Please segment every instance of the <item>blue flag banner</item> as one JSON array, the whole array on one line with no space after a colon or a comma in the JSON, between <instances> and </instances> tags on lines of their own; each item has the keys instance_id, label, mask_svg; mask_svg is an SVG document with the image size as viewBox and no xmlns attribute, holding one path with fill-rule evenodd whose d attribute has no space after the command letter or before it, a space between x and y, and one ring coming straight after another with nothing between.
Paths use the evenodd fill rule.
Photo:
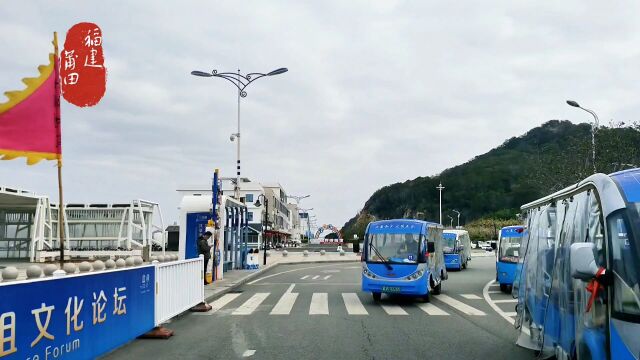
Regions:
<instances>
[{"instance_id":1,"label":"blue flag banner","mask_svg":"<svg viewBox=\"0 0 640 360\"><path fill-rule=\"evenodd\" d=\"M155 269L153 265L128 269L116 270L4 284L0 286L0 359L27 359L31 360L72 359L90 359L117 348L154 327L154 299Z\"/></svg>"}]
</instances>

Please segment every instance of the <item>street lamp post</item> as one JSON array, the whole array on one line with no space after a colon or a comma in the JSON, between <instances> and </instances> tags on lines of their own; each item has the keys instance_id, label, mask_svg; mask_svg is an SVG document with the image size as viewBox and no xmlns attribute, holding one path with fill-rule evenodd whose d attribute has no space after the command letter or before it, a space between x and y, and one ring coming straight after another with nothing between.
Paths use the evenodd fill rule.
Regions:
<instances>
[{"instance_id":1,"label":"street lamp post","mask_svg":"<svg viewBox=\"0 0 640 360\"><path fill-rule=\"evenodd\" d=\"M435 188L438 190L439 190L439 217L441 226L443 224L442 219L442 190L446 189L443 187L441 183L440 183L438 187Z\"/></svg>"},{"instance_id":2,"label":"street lamp post","mask_svg":"<svg viewBox=\"0 0 640 360\"><path fill-rule=\"evenodd\" d=\"M597 114L593 111L582 107L575 101L571 100L567 100L566 103L573 107L579 108L589 113L594 117L594 121L591 125L592 145L592 154L593 172L595 173L597 172L596 167L596 152L595 133L599 125L599 120Z\"/></svg>"},{"instance_id":3,"label":"street lamp post","mask_svg":"<svg viewBox=\"0 0 640 360\"><path fill-rule=\"evenodd\" d=\"M266 265L267 252L266 237L265 230L266 232L268 225L269 227L268 213L269 215L268 208L268 201L267 197L264 196L264 194L259 194L254 204L256 207L260 207L261 205L260 201L260 197L262 197L265 205L265 214L263 218L263 222L262 235L263 240L262 242L264 247L263 260L263 265L267 266Z\"/></svg>"},{"instance_id":4,"label":"street lamp post","mask_svg":"<svg viewBox=\"0 0 640 360\"><path fill-rule=\"evenodd\" d=\"M453 217L449 215L446 215L449 217L450 221L450 228L453 228L452 223L453 225Z\"/></svg>"},{"instance_id":5,"label":"street lamp post","mask_svg":"<svg viewBox=\"0 0 640 360\"><path fill-rule=\"evenodd\" d=\"M461 226L460 225L460 217L461 213L460 212L456 210L451 210L457 214L457 227Z\"/></svg>"},{"instance_id":6,"label":"street lamp post","mask_svg":"<svg viewBox=\"0 0 640 360\"><path fill-rule=\"evenodd\" d=\"M240 150L240 98L243 98L247 96L246 87L257 79L267 76L272 76L281 74L287 72L288 68L280 68L267 73L249 73L245 75L241 74L239 69L237 73L232 72L218 73L218 71L214 69L211 73L200 71L192 71L191 74L195 76L206 77L215 77L227 80L234 84L238 88L237 121L237 132L232 134L229 139L233 142L237 138L237 170L236 183L234 189L234 195L236 199L240 200L240 175L241 171Z\"/></svg>"}]
</instances>

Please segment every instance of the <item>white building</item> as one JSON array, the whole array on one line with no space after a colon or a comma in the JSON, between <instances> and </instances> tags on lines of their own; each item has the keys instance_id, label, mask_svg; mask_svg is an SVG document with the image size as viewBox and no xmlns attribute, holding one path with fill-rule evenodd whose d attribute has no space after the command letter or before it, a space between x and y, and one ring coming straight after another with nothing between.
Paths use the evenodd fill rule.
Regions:
<instances>
[{"instance_id":1,"label":"white building","mask_svg":"<svg viewBox=\"0 0 640 360\"><path fill-rule=\"evenodd\" d=\"M265 204L264 199L259 195L264 195L268 202L269 212L268 216L269 228L265 233L269 243L276 243L289 242L300 238L299 231L297 237L294 230L296 222L299 222L297 208L293 212L287 203L287 196L283 187L278 183L261 184L244 177L240 181L239 187L240 193L240 201L246 204L249 229L248 243L250 247L259 247L262 243L262 229L264 221ZM208 185L184 186L176 190L183 195L196 195L211 197L212 191L210 184ZM230 196L234 195L235 184L236 178L221 177L223 195ZM260 199L260 207L254 205Z\"/></svg>"}]
</instances>

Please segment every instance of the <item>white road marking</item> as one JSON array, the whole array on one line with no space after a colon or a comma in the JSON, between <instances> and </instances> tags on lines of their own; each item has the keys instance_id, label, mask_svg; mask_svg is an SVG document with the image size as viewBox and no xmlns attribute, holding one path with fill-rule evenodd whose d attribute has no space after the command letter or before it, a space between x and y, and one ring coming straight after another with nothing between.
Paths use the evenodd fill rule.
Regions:
<instances>
[{"instance_id":1,"label":"white road marking","mask_svg":"<svg viewBox=\"0 0 640 360\"><path fill-rule=\"evenodd\" d=\"M286 293L291 293L296 284L294 283L292 283L286 291Z\"/></svg>"},{"instance_id":2,"label":"white road marking","mask_svg":"<svg viewBox=\"0 0 640 360\"><path fill-rule=\"evenodd\" d=\"M247 283L247 285L252 285L265 279L269 278L283 274L292 272L297 271L312 269L327 267L334 267L337 265L335 264L329 264L327 265L321 265L294 269L288 270L273 274L267 275Z\"/></svg>"},{"instance_id":3,"label":"white road marking","mask_svg":"<svg viewBox=\"0 0 640 360\"><path fill-rule=\"evenodd\" d=\"M208 304L212 306L212 308L210 311L201 313L193 313L196 315L210 315L216 312L226 305L227 304L242 294L240 293L229 293L224 295L218 299Z\"/></svg>"},{"instance_id":4,"label":"white road marking","mask_svg":"<svg viewBox=\"0 0 640 360\"><path fill-rule=\"evenodd\" d=\"M303 280L309 277L311 275L306 275L302 277L299 279Z\"/></svg>"},{"instance_id":5,"label":"white road marking","mask_svg":"<svg viewBox=\"0 0 640 360\"><path fill-rule=\"evenodd\" d=\"M482 299L482 298L474 294L461 294L461 296L467 299L474 300L478 300Z\"/></svg>"},{"instance_id":6,"label":"white road marking","mask_svg":"<svg viewBox=\"0 0 640 360\"><path fill-rule=\"evenodd\" d=\"M502 291L487 291L488 294L491 294L502 293Z\"/></svg>"},{"instance_id":7,"label":"white road marking","mask_svg":"<svg viewBox=\"0 0 640 360\"><path fill-rule=\"evenodd\" d=\"M482 311L470 306L444 294L441 294L434 298L441 302L442 302L468 315L480 316L484 316L487 314Z\"/></svg>"},{"instance_id":8,"label":"white road marking","mask_svg":"<svg viewBox=\"0 0 640 360\"><path fill-rule=\"evenodd\" d=\"M332 275L328 275L324 277L323 280L326 280L330 278L331 276Z\"/></svg>"},{"instance_id":9,"label":"white road marking","mask_svg":"<svg viewBox=\"0 0 640 360\"><path fill-rule=\"evenodd\" d=\"M250 357L254 355L256 351L257 350L247 350L241 355L244 357Z\"/></svg>"},{"instance_id":10,"label":"white road marking","mask_svg":"<svg viewBox=\"0 0 640 360\"><path fill-rule=\"evenodd\" d=\"M516 299L504 299L500 300L493 300L494 303L516 303L519 301Z\"/></svg>"},{"instance_id":11,"label":"white road marking","mask_svg":"<svg viewBox=\"0 0 640 360\"><path fill-rule=\"evenodd\" d=\"M513 317L517 315L517 313L515 312L506 312L505 315L511 317Z\"/></svg>"},{"instance_id":12,"label":"white road marking","mask_svg":"<svg viewBox=\"0 0 640 360\"><path fill-rule=\"evenodd\" d=\"M256 293L248 300L235 310L232 313L232 315L249 315L253 313L256 309L271 293Z\"/></svg>"},{"instance_id":13,"label":"white road marking","mask_svg":"<svg viewBox=\"0 0 640 360\"><path fill-rule=\"evenodd\" d=\"M319 275L315 275L312 279L313 280L315 280L320 277Z\"/></svg>"},{"instance_id":14,"label":"white road marking","mask_svg":"<svg viewBox=\"0 0 640 360\"><path fill-rule=\"evenodd\" d=\"M381 305L381 306L388 315L407 315L409 314L398 305Z\"/></svg>"},{"instance_id":15,"label":"white road marking","mask_svg":"<svg viewBox=\"0 0 640 360\"><path fill-rule=\"evenodd\" d=\"M501 310L489 296L490 293L497 293L487 290L492 286L496 285L494 280L490 280L485 286L483 290L483 295L485 300L492 308L496 312L508 322L513 325L515 324L515 320L511 316L512 313L508 313ZM528 335L530 334L529 329L522 327L523 332Z\"/></svg>"},{"instance_id":16,"label":"white road marking","mask_svg":"<svg viewBox=\"0 0 640 360\"><path fill-rule=\"evenodd\" d=\"M276 305L275 305L270 313L272 315L289 315L292 309L299 294L297 293L286 292L282 296Z\"/></svg>"},{"instance_id":17,"label":"white road marking","mask_svg":"<svg viewBox=\"0 0 640 360\"><path fill-rule=\"evenodd\" d=\"M369 315L356 293L342 293L343 300L347 311L349 315Z\"/></svg>"},{"instance_id":18,"label":"white road marking","mask_svg":"<svg viewBox=\"0 0 640 360\"><path fill-rule=\"evenodd\" d=\"M450 314L430 303L423 303L418 305L419 309L420 308L429 315L434 315L438 316L443 315L448 315Z\"/></svg>"},{"instance_id":19,"label":"white road marking","mask_svg":"<svg viewBox=\"0 0 640 360\"><path fill-rule=\"evenodd\" d=\"M328 304L328 297L327 293L313 293L311 302L309 310L309 315L329 315Z\"/></svg>"},{"instance_id":20,"label":"white road marking","mask_svg":"<svg viewBox=\"0 0 640 360\"><path fill-rule=\"evenodd\" d=\"M342 270L324 270L321 272L326 273L337 273L341 271Z\"/></svg>"}]
</instances>

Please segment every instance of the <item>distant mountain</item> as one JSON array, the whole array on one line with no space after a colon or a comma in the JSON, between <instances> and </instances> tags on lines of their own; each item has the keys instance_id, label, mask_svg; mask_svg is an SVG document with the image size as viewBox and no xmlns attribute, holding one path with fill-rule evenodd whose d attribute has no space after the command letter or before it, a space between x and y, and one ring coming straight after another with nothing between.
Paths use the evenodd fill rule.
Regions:
<instances>
[{"instance_id":1,"label":"distant mountain","mask_svg":"<svg viewBox=\"0 0 640 360\"><path fill-rule=\"evenodd\" d=\"M436 188L441 181L446 188L443 193L443 222L449 224L448 214L455 218L454 208L462 213L461 224L481 218L492 218L507 219L515 217L521 205L577 182L593 173L591 150L591 128L589 124L575 125L568 121L553 120L529 131L524 135L507 140L500 146L461 165L448 169L437 175L419 178L386 186L376 191L366 202L362 210L344 225L342 232L345 239L352 239L354 234L362 235L369 220L409 217L438 221L438 192ZM621 123L605 127L599 127L596 132L596 165L598 172L609 173L631 166L640 166L640 124L636 123L629 127Z\"/></svg>"}]
</instances>

